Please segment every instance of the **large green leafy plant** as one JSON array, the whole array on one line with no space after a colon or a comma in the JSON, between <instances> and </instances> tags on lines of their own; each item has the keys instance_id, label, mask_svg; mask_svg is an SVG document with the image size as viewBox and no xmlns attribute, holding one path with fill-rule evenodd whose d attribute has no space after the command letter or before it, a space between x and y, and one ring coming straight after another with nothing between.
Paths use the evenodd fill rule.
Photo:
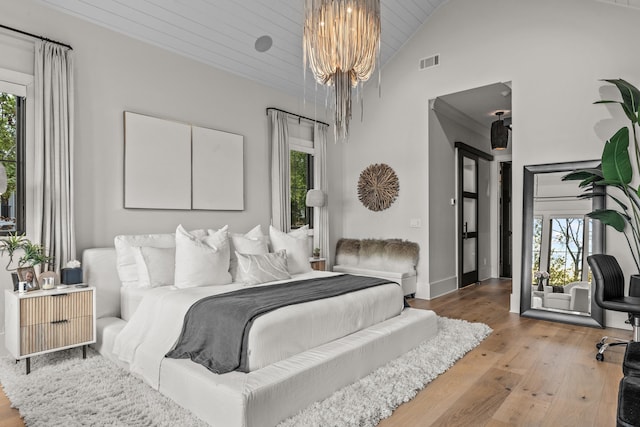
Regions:
<instances>
[{"instance_id":1,"label":"large green leafy plant","mask_svg":"<svg viewBox=\"0 0 640 427\"><path fill-rule=\"evenodd\" d=\"M602 154L600 167L592 169L584 169L575 171L562 178L566 180L580 180L580 187L588 191L580 197L590 198L594 196L593 189L598 186L614 190L606 192L607 196L615 203L614 209L605 209L595 210L587 215L592 218L599 220L604 224L624 234L637 269L640 273L640 187L633 187L640 182L640 147L638 143L637 128L640 118L640 91L633 85L622 79L606 79L605 81L616 86L620 93L622 100L600 100L594 104L619 104L629 121L629 126L623 126L605 143ZM634 169L629 151L630 142L635 159L635 169Z\"/></svg>"}]
</instances>

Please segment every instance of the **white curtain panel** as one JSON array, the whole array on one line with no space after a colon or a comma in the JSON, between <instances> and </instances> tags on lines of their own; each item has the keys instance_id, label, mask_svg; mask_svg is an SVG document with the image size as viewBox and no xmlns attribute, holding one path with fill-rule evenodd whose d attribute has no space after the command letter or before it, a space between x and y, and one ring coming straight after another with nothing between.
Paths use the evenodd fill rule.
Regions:
<instances>
[{"instance_id":1,"label":"white curtain panel","mask_svg":"<svg viewBox=\"0 0 640 427\"><path fill-rule=\"evenodd\" d=\"M57 271L70 260L76 259L76 252L73 192L74 111L74 75L73 54L72 50L54 43L37 41L35 47L35 117L36 123L34 165L34 214L35 218L34 241L42 244L54 259L53 267Z\"/></svg>"},{"instance_id":2,"label":"white curtain panel","mask_svg":"<svg viewBox=\"0 0 640 427\"><path fill-rule=\"evenodd\" d=\"M331 271L331 250L329 242L329 219L328 196L328 185L327 166L326 151L328 126L319 123L315 123L314 128L314 144L315 154L314 158L315 162L314 167L314 187L323 191L326 198L324 205L321 207L314 207L314 247L319 247L321 251L322 256L326 258L327 270Z\"/></svg>"},{"instance_id":3,"label":"white curtain panel","mask_svg":"<svg viewBox=\"0 0 640 427\"><path fill-rule=\"evenodd\" d=\"M289 139L287 119L288 115L282 112L274 110L269 110L270 124L271 161L272 213L272 225L276 228L285 232L289 231L291 223L290 194L290 170L289 147Z\"/></svg>"}]
</instances>

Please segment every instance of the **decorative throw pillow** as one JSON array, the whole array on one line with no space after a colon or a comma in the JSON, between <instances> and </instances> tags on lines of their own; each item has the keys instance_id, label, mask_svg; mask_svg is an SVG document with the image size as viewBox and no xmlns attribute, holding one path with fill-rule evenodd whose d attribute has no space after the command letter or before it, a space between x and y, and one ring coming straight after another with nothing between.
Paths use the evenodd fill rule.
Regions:
<instances>
[{"instance_id":1,"label":"decorative throw pillow","mask_svg":"<svg viewBox=\"0 0 640 427\"><path fill-rule=\"evenodd\" d=\"M136 247L134 253L136 259L138 275L138 283L140 287L145 288L173 285L175 273L175 248L162 248L146 247Z\"/></svg>"},{"instance_id":2,"label":"decorative throw pillow","mask_svg":"<svg viewBox=\"0 0 640 427\"><path fill-rule=\"evenodd\" d=\"M237 280L245 285L252 285L291 278L287 268L287 260L286 251L282 250L274 253L268 253L259 255L243 254L236 252L236 256L238 261Z\"/></svg>"},{"instance_id":3,"label":"decorative throw pillow","mask_svg":"<svg viewBox=\"0 0 640 427\"><path fill-rule=\"evenodd\" d=\"M259 255L269 253L267 238L262 232L261 226L258 225L245 234L234 233L230 235L230 251L231 255L230 266L230 271L233 281L237 281L237 267L238 263L236 255L236 252L243 254Z\"/></svg>"},{"instance_id":4,"label":"decorative throw pillow","mask_svg":"<svg viewBox=\"0 0 640 427\"><path fill-rule=\"evenodd\" d=\"M179 224L176 233L175 279L174 283L177 288L184 288L211 285L221 285L231 283L231 276L229 272L229 258L230 260L227 226L219 230L208 230L208 236L199 238L188 232Z\"/></svg>"},{"instance_id":5,"label":"decorative throw pillow","mask_svg":"<svg viewBox=\"0 0 640 427\"><path fill-rule=\"evenodd\" d=\"M311 267L309 261L309 241L307 233L308 226L302 227L289 233L285 233L276 229L272 226L269 227L269 235L274 252L282 250L286 251L288 269L290 274L294 274L303 273L311 271Z\"/></svg>"}]
</instances>

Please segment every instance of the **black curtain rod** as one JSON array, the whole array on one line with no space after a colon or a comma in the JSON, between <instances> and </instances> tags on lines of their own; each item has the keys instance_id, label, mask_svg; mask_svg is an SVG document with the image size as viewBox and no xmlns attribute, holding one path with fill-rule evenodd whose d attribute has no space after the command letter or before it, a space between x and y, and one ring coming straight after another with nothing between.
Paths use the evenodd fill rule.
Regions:
<instances>
[{"instance_id":1,"label":"black curtain rod","mask_svg":"<svg viewBox=\"0 0 640 427\"><path fill-rule=\"evenodd\" d=\"M38 35L24 31L4 25L0 24L0 28L2 28L15 32L31 37L39 39L45 41L49 42L54 43L67 48L71 50L73 50L73 49L70 45L54 40L48 38L43 36Z\"/></svg>"},{"instance_id":2,"label":"black curtain rod","mask_svg":"<svg viewBox=\"0 0 640 427\"><path fill-rule=\"evenodd\" d=\"M297 114L286 111L278 108L272 107L267 107L266 109L266 113L267 115L269 110L273 110L281 112L288 114L292 116L298 117L299 120L304 119L312 122L316 122L322 124L326 126L329 126L329 124L319 120L314 119Z\"/></svg>"}]
</instances>

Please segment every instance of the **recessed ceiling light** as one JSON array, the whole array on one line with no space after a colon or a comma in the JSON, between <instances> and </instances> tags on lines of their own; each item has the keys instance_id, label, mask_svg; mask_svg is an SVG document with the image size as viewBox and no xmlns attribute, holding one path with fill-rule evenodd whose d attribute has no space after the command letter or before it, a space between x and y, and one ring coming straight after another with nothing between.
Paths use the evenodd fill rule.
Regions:
<instances>
[{"instance_id":1,"label":"recessed ceiling light","mask_svg":"<svg viewBox=\"0 0 640 427\"><path fill-rule=\"evenodd\" d=\"M269 50L272 46L273 41L271 37L267 35L264 35L255 40L255 44L254 46L256 51L261 52L265 52Z\"/></svg>"}]
</instances>

